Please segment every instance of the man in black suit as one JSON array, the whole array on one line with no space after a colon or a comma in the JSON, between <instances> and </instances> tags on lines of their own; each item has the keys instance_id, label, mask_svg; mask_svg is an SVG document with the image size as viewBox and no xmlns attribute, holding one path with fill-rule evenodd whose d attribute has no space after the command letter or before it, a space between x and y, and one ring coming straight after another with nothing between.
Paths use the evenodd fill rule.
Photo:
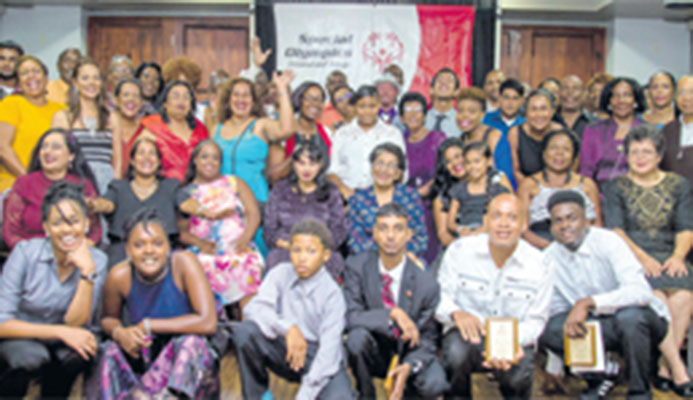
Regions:
<instances>
[{"instance_id":1,"label":"man in black suit","mask_svg":"<svg viewBox=\"0 0 693 400\"><path fill-rule=\"evenodd\" d=\"M373 236L379 250L368 251L349 258L346 263L343 289L347 305L347 334L346 345L349 363L356 379L360 398L376 398L372 380L373 376L385 377L392 358L395 354L399 354L400 364L391 373L394 383L391 398L412 397L436 398L448 388L444 371L436 356L436 343L439 330L433 316L439 300L439 288L437 283L423 268L421 263L407 256L406 245L412 235L407 223L409 215L400 204L390 203L377 210Z\"/></svg>"}]
</instances>

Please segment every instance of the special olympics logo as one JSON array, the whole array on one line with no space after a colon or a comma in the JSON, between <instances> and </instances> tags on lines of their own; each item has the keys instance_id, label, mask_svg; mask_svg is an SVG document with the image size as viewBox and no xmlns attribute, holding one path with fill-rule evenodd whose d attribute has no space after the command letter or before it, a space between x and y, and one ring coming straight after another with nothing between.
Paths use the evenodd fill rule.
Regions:
<instances>
[{"instance_id":1,"label":"special olympics logo","mask_svg":"<svg viewBox=\"0 0 693 400\"><path fill-rule=\"evenodd\" d=\"M381 72L389 65L396 62L401 62L403 57L403 44L396 34L392 32L385 33L373 32L367 38L362 47L362 53L364 61L369 62L376 67Z\"/></svg>"}]
</instances>

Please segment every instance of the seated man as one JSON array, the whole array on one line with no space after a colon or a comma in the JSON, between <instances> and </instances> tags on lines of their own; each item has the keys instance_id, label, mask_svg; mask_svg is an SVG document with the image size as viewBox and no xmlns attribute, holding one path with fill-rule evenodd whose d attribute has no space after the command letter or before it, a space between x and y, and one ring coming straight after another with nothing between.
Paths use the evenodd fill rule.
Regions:
<instances>
[{"instance_id":1,"label":"seated man","mask_svg":"<svg viewBox=\"0 0 693 400\"><path fill-rule=\"evenodd\" d=\"M330 232L325 225L314 220L305 219L295 225L290 232L290 252L291 262L280 263L267 274L256 295L243 310L246 319L234 329L233 338L236 348L241 378L243 399L260 399L268 388L268 368L278 375L290 381L302 383L295 399L353 399L353 394L342 358L342 333L344 328L346 308L342 292L323 265L329 259L332 240Z\"/></svg>"},{"instance_id":2,"label":"seated man","mask_svg":"<svg viewBox=\"0 0 693 400\"><path fill-rule=\"evenodd\" d=\"M442 394L447 388L444 372L436 357L436 343L438 335L434 314L439 298L439 289L435 280L406 254L406 246L413 233L408 226L408 211L396 203L390 203L377 210L373 238L379 249L364 252L348 259L345 270L344 291L347 304L347 336L346 345L350 366L354 374L360 397L374 399L376 394L372 382L372 376L385 377L392 357L396 354L400 356L400 364L393 371L394 379L393 398L434 398Z\"/></svg>"},{"instance_id":3,"label":"seated man","mask_svg":"<svg viewBox=\"0 0 693 400\"><path fill-rule=\"evenodd\" d=\"M448 398L469 398L471 394L471 372L490 369L498 380L503 397L529 399L531 392L533 373L533 348L548 319L550 302L553 289L553 277L551 268L545 264L543 254L520 238L520 234L527 226L527 219L520 200L513 194L500 194L490 202L484 220L488 233L460 238L451 244L444 255L438 278L441 289L441 299L436 311L436 317L444 326L442 349L443 364L451 387ZM514 366L510 361L494 359L484 362L483 342L485 319L491 317L512 317L518 320L518 341L521 348L516 355Z\"/></svg>"},{"instance_id":4,"label":"seated man","mask_svg":"<svg viewBox=\"0 0 693 400\"><path fill-rule=\"evenodd\" d=\"M562 355L564 348L564 333L570 337L582 337L586 332L584 323L587 319L600 321L605 349L622 353L628 368L628 398L652 398L649 384L650 368L656 364L656 359L651 356L659 346L672 372L675 392L685 397L693 396L693 392L685 367L679 355L672 335L667 335L669 314L664 303L655 297L645 278L643 269L622 238L611 231L597 227L588 227L585 211L584 197L574 191L566 190L557 192L550 197L548 205L551 215L551 230L555 240L544 252L547 259L554 266L555 280L555 289L551 305L551 317L540 339L540 345ZM601 380L595 379L589 382L589 386L581 398L598 399Z\"/></svg>"}]
</instances>

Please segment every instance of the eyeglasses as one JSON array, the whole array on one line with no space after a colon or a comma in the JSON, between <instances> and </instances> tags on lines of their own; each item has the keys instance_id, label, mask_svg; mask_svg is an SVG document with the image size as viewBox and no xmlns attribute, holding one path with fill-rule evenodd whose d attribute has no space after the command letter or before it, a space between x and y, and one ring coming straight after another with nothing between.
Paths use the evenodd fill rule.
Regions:
<instances>
[{"instance_id":1,"label":"eyeglasses","mask_svg":"<svg viewBox=\"0 0 693 400\"><path fill-rule=\"evenodd\" d=\"M399 169L396 163L390 163L392 162L387 163L381 160L379 160L374 162L374 167L378 169L385 169L393 172L398 170Z\"/></svg>"}]
</instances>

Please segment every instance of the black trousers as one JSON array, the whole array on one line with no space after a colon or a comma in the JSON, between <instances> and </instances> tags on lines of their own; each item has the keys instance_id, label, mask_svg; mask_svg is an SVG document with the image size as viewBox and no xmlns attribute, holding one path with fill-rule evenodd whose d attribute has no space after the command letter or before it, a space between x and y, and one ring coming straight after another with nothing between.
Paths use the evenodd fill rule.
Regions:
<instances>
[{"instance_id":1,"label":"black trousers","mask_svg":"<svg viewBox=\"0 0 693 400\"><path fill-rule=\"evenodd\" d=\"M41 380L41 397L55 397L68 398L74 381L81 372L85 371L91 366L91 362L82 359L80 355L61 342L17 339L8 339L0 342L0 394L4 397L23 397L26 393L30 380L37 377Z\"/></svg>"},{"instance_id":2,"label":"black trousers","mask_svg":"<svg viewBox=\"0 0 693 400\"><path fill-rule=\"evenodd\" d=\"M349 363L356 380L360 398L375 399L376 392L372 380L374 376L384 378L386 374L392 357L397 351L397 341L393 338L369 331L364 328L356 328L349 331L346 342ZM416 374L409 377L404 395L405 398L435 398L447 390L448 386L442 366L437 359Z\"/></svg>"},{"instance_id":3,"label":"black trousers","mask_svg":"<svg viewBox=\"0 0 693 400\"><path fill-rule=\"evenodd\" d=\"M614 315L591 317L587 319L600 321L605 348L610 351L617 351L622 355L627 364L629 389L628 388L628 399L650 399L652 396L649 383L650 368L657 365L658 352L658 346L667 334L668 324L666 320L656 315L650 307L634 306L620 309ZM539 341L540 347L547 348L556 353L563 354L564 350L564 337L563 326L568 315L567 311L551 317Z\"/></svg>"},{"instance_id":4,"label":"black trousers","mask_svg":"<svg viewBox=\"0 0 693 400\"><path fill-rule=\"evenodd\" d=\"M484 361L483 354L484 348L483 344L474 344L463 340L457 328L453 328L444 335L442 343L443 363L451 387L445 397L447 399L466 399L471 398L471 374L475 372L488 371L481 365ZM502 396L506 399L529 399L531 394L534 364L534 353L531 346L523 347L524 357L508 371L492 370L499 384Z\"/></svg>"},{"instance_id":5,"label":"black trousers","mask_svg":"<svg viewBox=\"0 0 693 400\"><path fill-rule=\"evenodd\" d=\"M267 390L269 381L268 368L276 374L292 382L300 382L302 375L308 372L318 349L317 342L308 342L305 366L297 372L290 369L289 365L285 360L287 351L284 337L269 339L265 337L255 322L246 320L235 326L233 336L241 376L243 399L260 399ZM354 398L350 381L343 364L338 371L321 391L318 398L325 400L340 399L350 400Z\"/></svg>"}]
</instances>

